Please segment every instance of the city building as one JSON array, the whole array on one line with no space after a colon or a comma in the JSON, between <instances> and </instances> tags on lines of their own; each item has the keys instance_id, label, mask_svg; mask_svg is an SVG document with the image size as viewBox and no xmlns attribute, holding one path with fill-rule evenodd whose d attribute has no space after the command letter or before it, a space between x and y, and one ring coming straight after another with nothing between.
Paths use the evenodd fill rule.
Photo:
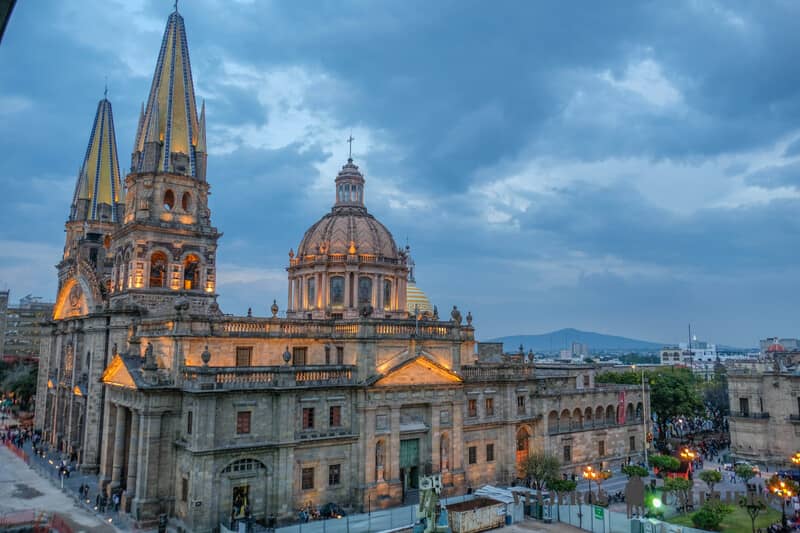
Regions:
<instances>
[{"instance_id":1,"label":"city building","mask_svg":"<svg viewBox=\"0 0 800 533\"><path fill-rule=\"evenodd\" d=\"M731 413L729 421L732 454L736 457L772 467L792 468L790 457L797 452L797 446L800 441L800 365L798 360L783 359L780 355L771 359L768 369L762 365L738 365L728 369L728 387Z\"/></svg>"},{"instance_id":2,"label":"city building","mask_svg":"<svg viewBox=\"0 0 800 533\"><path fill-rule=\"evenodd\" d=\"M99 103L69 214L56 303L43 347L37 394L36 427L51 446L77 455L81 470L98 474L103 490L122 494L122 511L143 525L165 512L178 528L209 532L250 512L256 520L293 518L303 505L333 502L356 510L413 502L420 473L440 472L449 495L486 483L511 482L518 474L518 463L536 449L559 455L565 472L578 472L584 464L616 466L643 453L646 403L641 387L596 385L594 367L585 365L534 365L532 357L506 355L495 345L477 345L471 312L463 316L455 304L444 319L415 284L408 247L398 247L390 231L367 209L365 179L350 157L332 183L333 208L307 230L288 257L288 290L285 314L275 301L267 317L223 315L216 301L216 252L219 236L209 212L204 104L197 113L184 18L176 10L169 15L149 97L139 119L130 170L122 188L110 102L104 98Z\"/></svg>"},{"instance_id":3,"label":"city building","mask_svg":"<svg viewBox=\"0 0 800 533\"><path fill-rule=\"evenodd\" d=\"M8 306L9 291L1 291L0 296L0 332L2 332L2 341L0 341L1 354L5 362L26 361L37 361L40 354L40 344L48 332L43 326L44 322L50 318L53 308L53 303L44 302L42 298L28 295L20 299L18 304L14 306Z\"/></svg>"}]
</instances>

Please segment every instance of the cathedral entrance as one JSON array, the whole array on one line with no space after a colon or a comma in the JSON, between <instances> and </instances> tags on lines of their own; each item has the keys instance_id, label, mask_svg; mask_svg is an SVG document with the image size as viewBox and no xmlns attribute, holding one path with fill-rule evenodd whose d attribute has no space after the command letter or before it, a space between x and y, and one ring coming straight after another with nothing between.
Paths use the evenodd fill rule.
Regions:
<instances>
[{"instance_id":1,"label":"cathedral entrance","mask_svg":"<svg viewBox=\"0 0 800 533\"><path fill-rule=\"evenodd\" d=\"M250 513L249 497L250 495L250 486L246 484L236 486L232 487L232 521L247 518Z\"/></svg>"},{"instance_id":2,"label":"cathedral entrance","mask_svg":"<svg viewBox=\"0 0 800 533\"><path fill-rule=\"evenodd\" d=\"M400 441L400 476L402 484L402 490L403 502L415 501L418 497L419 477L420 473L419 466L419 439L405 439Z\"/></svg>"}]
</instances>

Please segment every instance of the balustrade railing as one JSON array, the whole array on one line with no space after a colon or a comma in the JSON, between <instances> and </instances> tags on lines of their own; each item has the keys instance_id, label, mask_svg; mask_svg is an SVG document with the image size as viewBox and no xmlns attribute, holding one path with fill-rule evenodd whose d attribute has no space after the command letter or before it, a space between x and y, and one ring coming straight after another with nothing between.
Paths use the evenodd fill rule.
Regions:
<instances>
[{"instance_id":1,"label":"balustrade railing","mask_svg":"<svg viewBox=\"0 0 800 533\"><path fill-rule=\"evenodd\" d=\"M518 365L488 366L476 366L470 365L462 367L460 372L466 381L516 380L523 380L533 378L535 373L533 365Z\"/></svg>"},{"instance_id":2,"label":"balustrade railing","mask_svg":"<svg viewBox=\"0 0 800 533\"><path fill-rule=\"evenodd\" d=\"M356 367L349 365L339 365L332 367L316 367L312 366L292 367L278 366L268 367L183 367L181 372L183 388L190 390L229 390L263 388L303 387L320 386L344 386L356 384Z\"/></svg>"}]
</instances>

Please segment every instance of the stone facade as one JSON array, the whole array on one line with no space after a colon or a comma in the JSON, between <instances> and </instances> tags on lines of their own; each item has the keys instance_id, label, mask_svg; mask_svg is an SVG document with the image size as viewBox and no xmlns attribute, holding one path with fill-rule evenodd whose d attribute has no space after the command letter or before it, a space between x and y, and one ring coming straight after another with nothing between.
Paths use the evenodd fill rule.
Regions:
<instances>
[{"instance_id":1,"label":"stone facade","mask_svg":"<svg viewBox=\"0 0 800 533\"><path fill-rule=\"evenodd\" d=\"M730 369L728 373L728 385L731 413L729 420L731 443L731 452L737 457L759 463L792 468L790 457L796 453L800 439L800 373L790 371L778 364L778 368L762 371L755 371L750 368Z\"/></svg>"},{"instance_id":2,"label":"stone facade","mask_svg":"<svg viewBox=\"0 0 800 533\"><path fill-rule=\"evenodd\" d=\"M440 472L449 495L488 483L510 483L517 475L518 463L534 450L544 450L562 457L565 472L578 472L582 465L602 461L604 467L616 466L641 451L643 391L637 386L602 386L594 383L595 368L588 365L534 366L532 356L506 356L496 345L477 350L471 313L464 322L455 305L448 320L440 320L437 312L415 315L407 312L408 250L398 249L389 231L365 210L363 177L350 159L336 178L336 203L331 213L312 227L288 262L289 304L284 317L275 302L271 317L223 316L216 303L215 256L219 232L211 225L205 171L205 119L196 117L191 75L178 65L189 65L182 17L175 12L169 18L163 43L181 43L160 56L147 108L142 113L124 205L117 206L121 220L86 222L87 231L70 233L60 272L59 298L43 349L35 424L49 444L76 455L83 470L98 473L103 490L121 492L124 511L144 525L166 512L179 527L210 532L248 509L257 520L292 518L308 501L315 505L333 502L355 509L390 506L414 499L420 474ZM161 82L171 78L164 72L183 73L183 93L165 94ZM168 104L187 111L172 115Z\"/></svg>"}]
</instances>

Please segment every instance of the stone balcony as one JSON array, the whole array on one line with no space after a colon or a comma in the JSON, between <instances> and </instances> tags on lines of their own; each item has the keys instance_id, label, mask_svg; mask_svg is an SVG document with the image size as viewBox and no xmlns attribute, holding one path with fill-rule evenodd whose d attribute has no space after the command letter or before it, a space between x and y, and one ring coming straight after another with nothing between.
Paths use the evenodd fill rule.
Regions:
<instances>
[{"instance_id":1,"label":"stone balcony","mask_svg":"<svg viewBox=\"0 0 800 533\"><path fill-rule=\"evenodd\" d=\"M256 338L295 338L340 339L356 338L363 339L409 339L413 337L428 340L448 340L465 341L474 339L474 328L468 325L457 325L451 321L379 319L329 320L273 318L239 317L228 316L204 322L183 322L173 319L144 320L137 328L137 336L159 336L173 334L182 334L225 337Z\"/></svg>"},{"instance_id":2,"label":"stone balcony","mask_svg":"<svg viewBox=\"0 0 800 533\"><path fill-rule=\"evenodd\" d=\"M326 387L344 387L357 385L357 367L353 365L336 365L314 366L304 366L227 367L206 367L186 366L181 368L181 388L186 391L220 391Z\"/></svg>"},{"instance_id":3,"label":"stone balcony","mask_svg":"<svg viewBox=\"0 0 800 533\"><path fill-rule=\"evenodd\" d=\"M731 418L743 419L754 420L766 420L770 418L769 412L752 412L732 411L730 415Z\"/></svg>"},{"instance_id":4,"label":"stone balcony","mask_svg":"<svg viewBox=\"0 0 800 533\"><path fill-rule=\"evenodd\" d=\"M466 382L516 381L521 381L533 379L535 371L533 365L493 365L489 366L477 365L468 365L461 368L460 373Z\"/></svg>"}]
</instances>

